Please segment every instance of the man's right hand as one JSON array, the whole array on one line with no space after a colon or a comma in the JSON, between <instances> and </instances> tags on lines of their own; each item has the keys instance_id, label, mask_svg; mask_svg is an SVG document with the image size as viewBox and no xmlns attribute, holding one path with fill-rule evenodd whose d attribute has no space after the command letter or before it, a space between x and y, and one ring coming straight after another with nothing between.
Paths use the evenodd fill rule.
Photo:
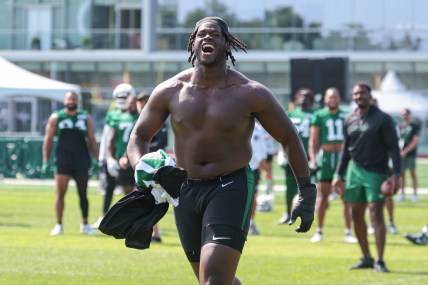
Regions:
<instances>
[{"instance_id":1,"label":"man's right hand","mask_svg":"<svg viewBox=\"0 0 428 285\"><path fill-rule=\"evenodd\" d=\"M331 183L332 187L336 193L342 197L343 196L345 191L344 192L345 186L345 181L342 180L338 178L334 178Z\"/></svg>"},{"instance_id":2,"label":"man's right hand","mask_svg":"<svg viewBox=\"0 0 428 285\"><path fill-rule=\"evenodd\" d=\"M120 167L118 161L111 157L110 157L108 158L107 159L107 169L109 174L113 177L117 177L119 175L119 171Z\"/></svg>"}]
</instances>

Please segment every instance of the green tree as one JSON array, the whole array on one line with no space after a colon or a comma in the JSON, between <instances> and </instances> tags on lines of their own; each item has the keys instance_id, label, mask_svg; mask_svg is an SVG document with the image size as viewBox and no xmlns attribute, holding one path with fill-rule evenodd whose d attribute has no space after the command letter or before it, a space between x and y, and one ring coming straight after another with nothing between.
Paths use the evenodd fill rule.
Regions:
<instances>
[{"instance_id":1,"label":"green tree","mask_svg":"<svg viewBox=\"0 0 428 285\"><path fill-rule=\"evenodd\" d=\"M237 23L235 14L229 12L227 6L223 3L217 0L210 0L206 2L206 7L202 8L197 8L194 10L189 12L186 16L182 27L194 28L196 22L205 17L210 16L215 16L220 17L226 21L230 26L235 26Z\"/></svg>"},{"instance_id":2,"label":"green tree","mask_svg":"<svg viewBox=\"0 0 428 285\"><path fill-rule=\"evenodd\" d=\"M271 27L290 28L305 29L305 22L302 16L298 14L294 11L292 7L287 6L274 9L275 10L266 11L265 16L265 20L266 26ZM321 37L320 32L311 32L313 31L307 33L295 31L290 31L289 33L271 34L271 42L275 44L273 45L295 47L302 46L306 49L312 49L314 40ZM321 27L321 23L309 23L308 28L316 29Z\"/></svg>"},{"instance_id":3,"label":"green tree","mask_svg":"<svg viewBox=\"0 0 428 285\"><path fill-rule=\"evenodd\" d=\"M380 49L380 46L373 43L370 38L367 31L363 25L358 23L348 23L345 30L332 31L326 36L322 38L319 38L314 41L314 48L324 50L375 50Z\"/></svg>"}]
</instances>

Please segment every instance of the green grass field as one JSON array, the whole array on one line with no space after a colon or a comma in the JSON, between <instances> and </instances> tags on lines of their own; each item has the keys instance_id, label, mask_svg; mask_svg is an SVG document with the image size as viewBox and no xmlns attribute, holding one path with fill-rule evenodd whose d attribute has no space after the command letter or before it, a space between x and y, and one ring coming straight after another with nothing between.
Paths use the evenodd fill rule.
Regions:
<instances>
[{"instance_id":1,"label":"green grass field","mask_svg":"<svg viewBox=\"0 0 428 285\"><path fill-rule=\"evenodd\" d=\"M84 236L79 233L80 215L75 187L70 187L66 200L66 207L64 221L65 235L52 237L49 233L55 223L53 208L54 186L23 186L0 184L0 285L11 284L143 284L197 284L196 280L181 248L175 228L171 209L160 223L163 236L163 244L152 244L150 249L142 251L126 248L123 241L107 236ZM334 285L339 284L365 285L370 284L428 284L428 247L412 245L401 236L403 232L419 232L423 224L427 222L428 195L423 195L417 204L408 201L396 204L396 225L400 231L399 235L388 235L385 259L389 268L392 272L388 274L377 274L370 270L349 271L348 267L356 262L361 255L357 245L343 243L343 222L341 216L341 203L336 200L332 201L328 213L324 231L325 239L322 243L312 244L309 240L314 232L314 226L308 234L298 234L294 232L294 226L282 225L275 225L275 221L280 217L284 209L282 193L277 193L274 211L257 214L256 221L262 234L258 236L249 236L241 260L237 274L245 285L274 284ZM101 208L102 196L96 193L95 188L90 188L90 219L93 223L98 216ZM373 235L369 235L373 255L374 253Z\"/></svg>"},{"instance_id":2,"label":"green grass field","mask_svg":"<svg viewBox=\"0 0 428 285\"><path fill-rule=\"evenodd\" d=\"M428 188L428 159L426 158L418 158L417 161L416 173L418 180L418 187L423 188ZM276 186L277 185L284 185L284 179L285 179L284 175L284 171L278 166L277 165L276 161L274 161L273 168L273 174ZM411 182L410 173L408 170L406 173L406 187L411 187ZM261 183L265 183L265 182L262 177Z\"/></svg>"}]
</instances>

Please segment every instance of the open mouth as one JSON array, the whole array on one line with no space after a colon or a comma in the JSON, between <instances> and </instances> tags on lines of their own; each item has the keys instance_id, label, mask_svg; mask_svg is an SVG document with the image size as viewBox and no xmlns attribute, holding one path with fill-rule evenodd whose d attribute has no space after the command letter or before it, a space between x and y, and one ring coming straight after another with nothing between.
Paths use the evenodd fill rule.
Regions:
<instances>
[{"instance_id":1,"label":"open mouth","mask_svg":"<svg viewBox=\"0 0 428 285\"><path fill-rule=\"evenodd\" d=\"M203 53L208 54L212 53L214 50L214 49L213 45L209 44L204 44L206 45L203 45L202 49Z\"/></svg>"}]
</instances>

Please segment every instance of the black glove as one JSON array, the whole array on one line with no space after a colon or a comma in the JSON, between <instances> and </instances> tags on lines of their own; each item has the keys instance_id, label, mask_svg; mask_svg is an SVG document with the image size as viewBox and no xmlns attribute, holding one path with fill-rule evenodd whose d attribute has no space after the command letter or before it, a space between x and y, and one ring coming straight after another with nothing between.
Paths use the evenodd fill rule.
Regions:
<instances>
[{"instance_id":1,"label":"black glove","mask_svg":"<svg viewBox=\"0 0 428 285\"><path fill-rule=\"evenodd\" d=\"M182 184L187 176L187 172L177 167L169 166L163 166L157 170L153 177L155 181L159 183L172 198L177 198L180 194L180 189Z\"/></svg>"},{"instance_id":2,"label":"black glove","mask_svg":"<svg viewBox=\"0 0 428 285\"><path fill-rule=\"evenodd\" d=\"M290 220L289 225L293 225L298 217L302 218L300 226L296 230L296 232L306 232L310 229L314 219L315 203L316 202L317 190L315 185L311 183L309 177L302 178L298 178L297 181L299 189L299 198L292 211Z\"/></svg>"}]
</instances>

